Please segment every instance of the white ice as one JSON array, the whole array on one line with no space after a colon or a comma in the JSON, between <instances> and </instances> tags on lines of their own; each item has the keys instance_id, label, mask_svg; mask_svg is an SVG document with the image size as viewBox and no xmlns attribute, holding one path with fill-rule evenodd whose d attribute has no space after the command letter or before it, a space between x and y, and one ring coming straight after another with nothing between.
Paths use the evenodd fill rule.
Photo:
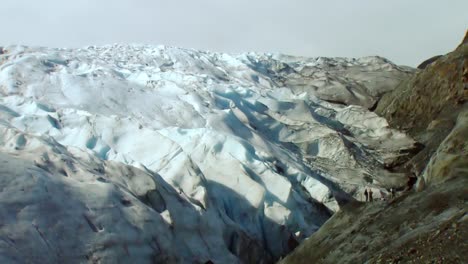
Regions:
<instances>
[{"instance_id":1,"label":"white ice","mask_svg":"<svg viewBox=\"0 0 468 264\"><path fill-rule=\"evenodd\" d=\"M415 143L403 133L390 129L386 121L368 110L382 93L389 90L411 71L378 57L355 59L333 58L308 58L252 53L232 55L159 46L127 45L111 45L78 49L53 49L10 46L0 58L0 217L0 259L10 262L81 262L88 261L148 263L152 261L190 263L212 260L216 263L269 262L289 252L291 239L300 241L318 229L342 203L358 197L357 191L364 186L379 184L373 175L383 173L383 166L397 159Z\"/></svg>"}]
</instances>

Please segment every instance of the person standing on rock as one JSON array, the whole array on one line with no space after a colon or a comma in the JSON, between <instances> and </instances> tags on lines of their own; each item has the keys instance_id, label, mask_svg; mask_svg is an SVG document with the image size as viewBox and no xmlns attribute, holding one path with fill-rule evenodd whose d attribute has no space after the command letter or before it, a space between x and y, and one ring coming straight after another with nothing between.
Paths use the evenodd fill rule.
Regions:
<instances>
[{"instance_id":1,"label":"person standing on rock","mask_svg":"<svg viewBox=\"0 0 468 264\"><path fill-rule=\"evenodd\" d=\"M368 196L369 194L369 202L372 202L373 200L373 194L372 189L369 189Z\"/></svg>"},{"instance_id":2,"label":"person standing on rock","mask_svg":"<svg viewBox=\"0 0 468 264\"><path fill-rule=\"evenodd\" d=\"M366 201L367 203L368 201L368 194L367 187L364 192L365 197Z\"/></svg>"}]
</instances>

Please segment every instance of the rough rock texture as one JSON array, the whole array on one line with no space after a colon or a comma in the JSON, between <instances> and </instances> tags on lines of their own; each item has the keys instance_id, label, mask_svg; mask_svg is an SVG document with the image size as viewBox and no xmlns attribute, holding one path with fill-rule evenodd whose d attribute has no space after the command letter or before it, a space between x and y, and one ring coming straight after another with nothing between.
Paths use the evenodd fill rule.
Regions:
<instances>
[{"instance_id":1,"label":"rough rock texture","mask_svg":"<svg viewBox=\"0 0 468 264\"><path fill-rule=\"evenodd\" d=\"M412 77L404 81L392 92L385 95L379 103L376 111L387 119L392 126L403 129L422 143L421 151L403 165L401 169L408 169L420 177L416 187L397 194L397 197L388 201L369 204L354 203L336 214L320 229L281 262L286 264L301 263L465 263L468 258L468 216L468 158L467 154L468 122L468 42L466 36L464 42L454 51L440 58Z\"/></svg>"},{"instance_id":2,"label":"rough rock texture","mask_svg":"<svg viewBox=\"0 0 468 264\"><path fill-rule=\"evenodd\" d=\"M336 214L314 234L283 260L279 264L336 263L464 263L468 256L468 244L466 240L468 233L468 224L467 209L468 195L467 190L468 178L460 177L452 180L449 185L441 185L430 187L423 192L412 194L406 193L389 203L379 202L364 204L351 204Z\"/></svg>"},{"instance_id":3,"label":"rough rock texture","mask_svg":"<svg viewBox=\"0 0 468 264\"><path fill-rule=\"evenodd\" d=\"M458 115L456 126L455 126L450 133L439 146L427 165L423 174L422 180L424 180L424 184L435 184L440 183L454 177L463 177L468 178L468 107Z\"/></svg>"},{"instance_id":4,"label":"rough rock texture","mask_svg":"<svg viewBox=\"0 0 468 264\"><path fill-rule=\"evenodd\" d=\"M378 105L376 112L386 118L391 126L398 127L406 130L413 135L420 135L428 126L432 122L436 122L440 119L446 116L453 119L468 98L468 92L465 88L465 81L468 76L468 45L463 45L453 52L442 57L432 64L425 70L417 73L412 77L404 81L393 91L383 96Z\"/></svg>"},{"instance_id":5,"label":"rough rock texture","mask_svg":"<svg viewBox=\"0 0 468 264\"><path fill-rule=\"evenodd\" d=\"M440 58L423 70L417 73L412 77L402 82L394 91L383 96L376 109L377 113L387 119L390 125L406 131L426 147L408 163L407 167L419 175L432 155L454 126L459 113L465 106L468 99L468 45L461 45L454 51Z\"/></svg>"}]
</instances>

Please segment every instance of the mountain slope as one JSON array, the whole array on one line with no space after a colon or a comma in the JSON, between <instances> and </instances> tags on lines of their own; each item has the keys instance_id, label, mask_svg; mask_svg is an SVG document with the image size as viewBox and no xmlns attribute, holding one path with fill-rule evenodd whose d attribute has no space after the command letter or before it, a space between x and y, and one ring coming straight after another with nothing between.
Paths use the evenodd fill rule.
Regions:
<instances>
[{"instance_id":1,"label":"mountain slope","mask_svg":"<svg viewBox=\"0 0 468 264\"><path fill-rule=\"evenodd\" d=\"M412 71L377 57L354 59L300 58L267 54L230 55L164 47L114 45L73 50L14 46L3 48L0 57L0 149L3 165L1 174L2 204L0 215L9 221L0 225L1 257L11 262L33 261L48 262L117 261L197 263L211 260L217 263L269 263L290 252L296 244L314 232L341 206L358 198L365 185L376 188L404 181L404 175L387 173L385 166L407 156L415 146L414 140L399 131L389 128L386 121L366 109L374 104L381 94ZM361 104L349 106L342 103Z\"/></svg>"},{"instance_id":2,"label":"mountain slope","mask_svg":"<svg viewBox=\"0 0 468 264\"><path fill-rule=\"evenodd\" d=\"M406 193L389 203L351 204L331 217L320 229L280 263L434 263L463 263L466 259L468 246L465 241L468 234L466 201L468 200L466 189L468 182L466 177L460 177L452 180L448 185L431 186L423 192L410 195Z\"/></svg>"},{"instance_id":3,"label":"mountain slope","mask_svg":"<svg viewBox=\"0 0 468 264\"><path fill-rule=\"evenodd\" d=\"M441 57L421 71L401 83L394 91L384 95L377 107L376 111L386 117L391 125L406 131L421 143L421 151L409 160L393 169L410 170L418 176L416 192L410 189L388 203L367 204L353 203L335 215L281 263L465 263L468 256L467 232L468 192L467 184L468 174L468 148L467 144L468 126L468 106L466 102L468 98L468 44L466 40L454 51Z\"/></svg>"},{"instance_id":4,"label":"mountain slope","mask_svg":"<svg viewBox=\"0 0 468 264\"><path fill-rule=\"evenodd\" d=\"M405 165L419 175L444 139L448 136L454 127L460 114L466 110L466 103L468 99L468 45L462 43L456 50L438 59L424 70L403 82L392 92L383 96L375 112L386 118L390 125L406 131L424 146L423 150ZM464 138L458 138L463 142Z\"/></svg>"}]
</instances>

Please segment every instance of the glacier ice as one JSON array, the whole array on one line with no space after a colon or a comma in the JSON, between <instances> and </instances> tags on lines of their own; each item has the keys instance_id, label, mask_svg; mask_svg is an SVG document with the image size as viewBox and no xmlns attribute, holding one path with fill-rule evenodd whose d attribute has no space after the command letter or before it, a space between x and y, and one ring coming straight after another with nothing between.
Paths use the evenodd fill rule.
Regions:
<instances>
[{"instance_id":1,"label":"glacier ice","mask_svg":"<svg viewBox=\"0 0 468 264\"><path fill-rule=\"evenodd\" d=\"M80 49L55 49L18 46L5 47L0 62L0 209L0 258L5 262L77 262L92 261L145 263L154 262L196 263L211 260L215 263L257 262L269 263L291 251L291 241L300 241L314 232L346 201L356 199L363 186L378 185L379 178L373 176L389 174L383 167L406 153L416 143L403 133L389 128L386 120L369 111L381 94L389 90L410 71L379 57L355 59L335 58L307 58L282 55L249 53L233 55L160 46L130 45L111 45L100 47L92 46Z\"/></svg>"}]
</instances>

